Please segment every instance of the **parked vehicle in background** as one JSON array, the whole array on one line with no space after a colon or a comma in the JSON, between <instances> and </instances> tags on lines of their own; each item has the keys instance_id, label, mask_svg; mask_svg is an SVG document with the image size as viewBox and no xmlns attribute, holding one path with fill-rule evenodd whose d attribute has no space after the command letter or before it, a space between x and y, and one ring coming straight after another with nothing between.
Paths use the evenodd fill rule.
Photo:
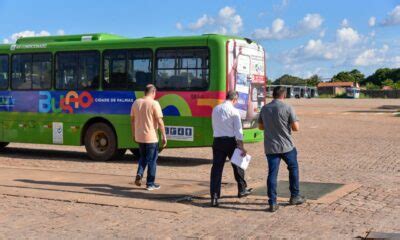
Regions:
<instances>
[{"instance_id":1,"label":"parked vehicle in background","mask_svg":"<svg viewBox=\"0 0 400 240\"><path fill-rule=\"evenodd\" d=\"M308 98L313 98L318 97L318 92L316 87L307 87L307 94Z\"/></svg>"},{"instance_id":2,"label":"parked vehicle in background","mask_svg":"<svg viewBox=\"0 0 400 240\"><path fill-rule=\"evenodd\" d=\"M285 85L268 85L266 88L266 95L268 98L272 98L272 92L275 87L280 86L285 88L286 90L286 98L294 98L292 97L299 98L311 98L318 97L318 91L316 87L301 86Z\"/></svg>"},{"instance_id":3,"label":"parked vehicle in background","mask_svg":"<svg viewBox=\"0 0 400 240\"><path fill-rule=\"evenodd\" d=\"M285 88L286 90L286 98L291 98L295 97L294 94L293 90L294 86L290 85L268 85L266 88L266 95L268 98L272 98L273 89L278 86L281 86Z\"/></svg>"},{"instance_id":4,"label":"parked vehicle in background","mask_svg":"<svg viewBox=\"0 0 400 240\"><path fill-rule=\"evenodd\" d=\"M348 87L350 88L346 88L346 97L350 98L354 98L356 99L360 97L360 88L356 87Z\"/></svg>"},{"instance_id":5,"label":"parked vehicle in background","mask_svg":"<svg viewBox=\"0 0 400 240\"><path fill-rule=\"evenodd\" d=\"M295 98L308 98L307 87L305 86L293 86L293 94Z\"/></svg>"}]
</instances>

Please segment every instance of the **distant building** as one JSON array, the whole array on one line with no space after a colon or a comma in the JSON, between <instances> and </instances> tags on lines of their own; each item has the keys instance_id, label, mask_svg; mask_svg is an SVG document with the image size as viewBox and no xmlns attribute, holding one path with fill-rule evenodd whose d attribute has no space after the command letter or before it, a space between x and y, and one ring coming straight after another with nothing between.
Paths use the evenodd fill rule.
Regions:
<instances>
[{"instance_id":1,"label":"distant building","mask_svg":"<svg viewBox=\"0 0 400 240\"><path fill-rule=\"evenodd\" d=\"M334 95L340 95L346 93L346 89L354 87L359 88L359 84L358 83L350 82L322 82L317 85L319 95L323 94Z\"/></svg>"},{"instance_id":2,"label":"distant building","mask_svg":"<svg viewBox=\"0 0 400 240\"><path fill-rule=\"evenodd\" d=\"M390 86L384 86L383 85L382 90L392 90L394 89Z\"/></svg>"}]
</instances>

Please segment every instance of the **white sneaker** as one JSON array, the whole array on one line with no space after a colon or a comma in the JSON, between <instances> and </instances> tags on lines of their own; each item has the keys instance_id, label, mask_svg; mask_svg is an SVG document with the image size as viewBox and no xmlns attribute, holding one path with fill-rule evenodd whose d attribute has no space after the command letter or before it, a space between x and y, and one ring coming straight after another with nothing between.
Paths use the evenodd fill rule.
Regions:
<instances>
[{"instance_id":1,"label":"white sneaker","mask_svg":"<svg viewBox=\"0 0 400 240\"><path fill-rule=\"evenodd\" d=\"M153 184L153 185L148 186L145 188L149 191L157 190L161 188L161 186L157 184Z\"/></svg>"}]
</instances>

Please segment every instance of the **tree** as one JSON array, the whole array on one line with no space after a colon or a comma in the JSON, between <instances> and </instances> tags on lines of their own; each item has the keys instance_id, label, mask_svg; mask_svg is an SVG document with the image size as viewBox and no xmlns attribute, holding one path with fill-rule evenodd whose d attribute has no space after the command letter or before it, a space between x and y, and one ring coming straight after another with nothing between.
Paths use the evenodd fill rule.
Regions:
<instances>
[{"instance_id":1,"label":"tree","mask_svg":"<svg viewBox=\"0 0 400 240\"><path fill-rule=\"evenodd\" d=\"M340 72L334 76L333 75L332 81L335 82L354 82L355 80L355 78L348 72L343 71L341 72Z\"/></svg>"},{"instance_id":2,"label":"tree","mask_svg":"<svg viewBox=\"0 0 400 240\"><path fill-rule=\"evenodd\" d=\"M378 69L371 75L367 77L363 83L367 83L370 82L375 84L376 85L382 86L384 81L388 79L391 79L395 83L400 81L400 68L394 69L385 68L382 68Z\"/></svg>"},{"instance_id":3,"label":"tree","mask_svg":"<svg viewBox=\"0 0 400 240\"><path fill-rule=\"evenodd\" d=\"M319 82L320 84L321 80L321 77L320 77L316 74L314 74L314 75L307 79L306 78L307 86L317 86Z\"/></svg>"},{"instance_id":4,"label":"tree","mask_svg":"<svg viewBox=\"0 0 400 240\"><path fill-rule=\"evenodd\" d=\"M335 82L362 82L365 76L359 70L355 69L352 69L354 70L348 72L346 71L339 72L339 73L334 76L333 75L332 81Z\"/></svg>"},{"instance_id":5,"label":"tree","mask_svg":"<svg viewBox=\"0 0 400 240\"><path fill-rule=\"evenodd\" d=\"M358 70L356 69L354 69L349 73L354 77L355 81L355 82L359 83L360 82L365 78L365 75Z\"/></svg>"},{"instance_id":6,"label":"tree","mask_svg":"<svg viewBox=\"0 0 400 240\"><path fill-rule=\"evenodd\" d=\"M366 85L366 89L369 90L378 90L381 88L379 86L374 84L370 82L369 81Z\"/></svg>"},{"instance_id":7,"label":"tree","mask_svg":"<svg viewBox=\"0 0 400 240\"><path fill-rule=\"evenodd\" d=\"M393 87L394 85L394 84L393 80L389 79L386 79L386 80L382 82L383 87L384 86Z\"/></svg>"},{"instance_id":8,"label":"tree","mask_svg":"<svg viewBox=\"0 0 400 240\"><path fill-rule=\"evenodd\" d=\"M274 81L273 84L278 85L305 85L305 80L301 78L294 76L286 74L285 74Z\"/></svg>"},{"instance_id":9,"label":"tree","mask_svg":"<svg viewBox=\"0 0 400 240\"><path fill-rule=\"evenodd\" d=\"M400 90L400 81L397 82L393 84L393 89Z\"/></svg>"}]
</instances>

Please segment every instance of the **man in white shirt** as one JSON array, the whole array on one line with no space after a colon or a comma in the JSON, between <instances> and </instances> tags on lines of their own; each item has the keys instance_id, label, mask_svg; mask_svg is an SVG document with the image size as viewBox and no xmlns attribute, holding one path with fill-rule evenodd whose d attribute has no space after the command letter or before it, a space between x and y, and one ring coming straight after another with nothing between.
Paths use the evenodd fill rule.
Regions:
<instances>
[{"instance_id":1,"label":"man in white shirt","mask_svg":"<svg viewBox=\"0 0 400 240\"><path fill-rule=\"evenodd\" d=\"M243 133L240 114L238 110L234 106L238 100L238 93L234 91L228 91L225 103L220 104L213 109L212 116L212 123L214 140L212 148L213 150L213 165L211 171L210 191L211 197L211 206L216 207L218 206L218 198L220 198L222 174L225 162L228 156L229 160L232 156L235 148L239 148L245 156L246 152L243 142ZM247 196L250 194L252 189L247 189L247 184L245 180L245 174L244 170L233 164L232 164L234 175L238 185L238 196L239 198Z\"/></svg>"}]
</instances>

